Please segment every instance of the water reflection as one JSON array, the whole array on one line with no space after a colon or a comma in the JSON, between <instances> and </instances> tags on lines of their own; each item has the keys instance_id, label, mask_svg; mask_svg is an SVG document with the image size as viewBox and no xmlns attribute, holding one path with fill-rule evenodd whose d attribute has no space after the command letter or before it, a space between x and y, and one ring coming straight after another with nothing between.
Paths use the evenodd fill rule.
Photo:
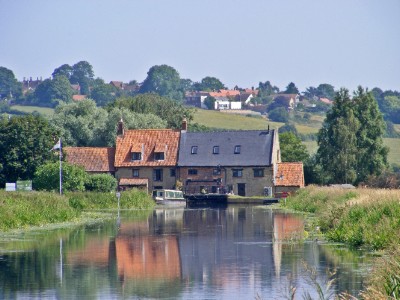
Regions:
<instances>
[{"instance_id":1,"label":"water reflection","mask_svg":"<svg viewBox=\"0 0 400 300\"><path fill-rule=\"evenodd\" d=\"M229 206L224 209L168 209L158 208L153 211L122 214L120 225L113 221L60 232L44 233L19 242L0 244L0 298L10 299L22 297L33 298L127 298L214 299L238 297L242 299L254 299L257 295L264 299L279 299L288 295L288 289L292 286L297 288L296 296L300 299L305 291L314 292L304 269L304 264L315 268L321 284L330 279L325 270L336 270L334 292L347 291L355 295L362 288L367 262L362 255L345 249L322 244L315 241L303 242L304 224L302 217L257 206ZM44 239L45 243L37 242Z\"/></svg>"}]
</instances>

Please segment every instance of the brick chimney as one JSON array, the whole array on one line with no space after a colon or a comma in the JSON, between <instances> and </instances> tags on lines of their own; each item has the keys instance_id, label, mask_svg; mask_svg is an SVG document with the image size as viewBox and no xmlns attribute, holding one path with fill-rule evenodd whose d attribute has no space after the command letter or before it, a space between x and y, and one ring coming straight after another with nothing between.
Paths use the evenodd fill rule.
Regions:
<instances>
[{"instance_id":1,"label":"brick chimney","mask_svg":"<svg viewBox=\"0 0 400 300\"><path fill-rule=\"evenodd\" d=\"M124 125L122 117L121 116L121 120L118 122L117 131L117 136L123 136L124 134Z\"/></svg>"},{"instance_id":2,"label":"brick chimney","mask_svg":"<svg viewBox=\"0 0 400 300\"><path fill-rule=\"evenodd\" d=\"M187 120L185 117L182 121L182 124L181 131L187 131Z\"/></svg>"}]
</instances>

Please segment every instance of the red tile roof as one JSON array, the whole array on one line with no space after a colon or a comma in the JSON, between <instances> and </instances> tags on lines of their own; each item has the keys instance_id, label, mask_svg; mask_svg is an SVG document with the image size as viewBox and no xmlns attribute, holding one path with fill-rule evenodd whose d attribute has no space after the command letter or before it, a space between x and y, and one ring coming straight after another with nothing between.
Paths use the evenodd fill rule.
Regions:
<instances>
[{"instance_id":1,"label":"red tile roof","mask_svg":"<svg viewBox=\"0 0 400 300\"><path fill-rule=\"evenodd\" d=\"M115 148L109 147L63 147L66 154L66 161L71 164L80 165L84 167L86 171L91 172L115 172L114 166Z\"/></svg>"},{"instance_id":2,"label":"red tile roof","mask_svg":"<svg viewBox=\"0 0 400 300\"><path fill-rule=\"evenodd\" d=\"M72 98L74 101L81 101L85 99L86 99L86 95L73 95Z\"/></svg>"},{"instance_id":3,"label":"red tile roof","mask_svg":"<svg viewBox=\"0 0 400 300\"><path fill-rule=\"evenodd\" d=\"M120 178L119 181L119 185L122 186L140 186L144 185L148 186L148 179L146 178Z\"/></svg>"},{"instance_id":4,"label":"red tile roof","mask_svg":"<svg viewBox=\"0 0 400 300\"><path fill-rule=\"evenodd\" d=\"M220 90L217 92L210 92L209 95L213 97L224 97L240 95L240 91L238 90Z\"/></svg>"},{"instance_id":5,"label":"red tile roof","mask_svg":"<svg viewBox=\"0 0 400 300\"><path fill-rule=\"evenodd\" d=\"M276 186L295 186L304 187L304 180L303 163L301 162L287 162L283 163L278 163L277 165L276 182Z\"/></svg>"},{"instance_id":6,"label":"red tile roof","mask_svg":"<svg viewBox=\"0 0 400 300\"><path fill-rule=\"evenodd\" d=\"M116 142L115 167L152 166L175 166L177 163L178 148L180 135L180 131L177 131L169 129L143 129L141 130L126 130L123 136L118 136ZM132 149L142 152L141 160L132 161L132 155L131 153ZM154 160L154 153L161 149L164 150L164 160Z\"/></svg>"}]
</instances>

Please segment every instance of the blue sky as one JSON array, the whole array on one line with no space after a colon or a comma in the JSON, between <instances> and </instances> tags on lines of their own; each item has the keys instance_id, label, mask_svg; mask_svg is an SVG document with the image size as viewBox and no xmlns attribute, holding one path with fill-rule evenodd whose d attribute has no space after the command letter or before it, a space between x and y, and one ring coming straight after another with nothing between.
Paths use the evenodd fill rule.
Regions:
<instances>
[{"instance_id":1,"label":"blue sky","mask_svg":"<svg viewBox=\"0 0 400 300\"><path fill-rule=\"evenodd\" d=\"M65 63L72 65L84 59L92 64L96 77L101 77L107 82L113 80L144 80L150 67L154 65L167 64L177 69L181 77L199 81L206 76L215 76L230 88L236 85L243 87L257 86L260 81L268 81L283 90L291 80L302 90L309 86L317 86L321 83L330 83L336 88L345 87L353 91L358 85L371 88L377 86L383 89L400 89L400 0L377 0L245 0L114 0L67 0L0 0L0 65L12 70L19 80L26 76L49 78L54 69Z\"/></svg>"}]
</instances>

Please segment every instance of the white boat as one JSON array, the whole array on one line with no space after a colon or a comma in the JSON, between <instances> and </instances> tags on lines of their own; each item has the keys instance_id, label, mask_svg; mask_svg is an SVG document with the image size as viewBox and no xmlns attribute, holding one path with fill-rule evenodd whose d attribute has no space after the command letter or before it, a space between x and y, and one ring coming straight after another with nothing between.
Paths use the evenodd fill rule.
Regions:
<instances>
[{"instance_id":1,"label":"white boat","mask_svg":"<svg viewBox=\"0 0 400 300\"><path fill-rule=\"evenodd\" d=\"M157 204L172 205L186 205L186 201L183 195L183 191L175 190L161 189L159 190L155 190L152 192L152 196L154 200L155 200Z\"/></svg>"}]
</instances>

